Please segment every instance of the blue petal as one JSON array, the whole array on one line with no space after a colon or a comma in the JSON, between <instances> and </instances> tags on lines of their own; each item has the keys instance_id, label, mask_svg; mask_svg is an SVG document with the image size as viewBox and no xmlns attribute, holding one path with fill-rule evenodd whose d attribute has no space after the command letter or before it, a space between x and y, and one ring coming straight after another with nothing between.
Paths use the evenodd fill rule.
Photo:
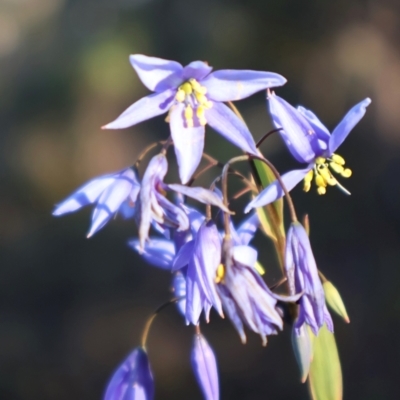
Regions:
<instances>
[{"instance_id":1,"label":"blue petal","mask_svg":"<svg viewBox=\"0 0 400 400\"><path fill-rule=\"evenodd\" d=\"M186 299L186 312L185 316L188 323L192 323L193 325L197 325L199 321L199 318L205 304L209 303L204 294L200 288L199 283L197 277L196 269L192 262L190 262L188 268L187 272L186 287L187 292Z\"/></svg>"},{"instance_id":2,"label":"blue petal","mask_svg":"<svg viewBox=\"0 0 400 400\"><path fill-rule=\"evenodd\" d=\"M156 93L142 98L134 103L126 110L114 121L103 126L102 129L120 129L129 127L146 120L162 114L166 113L174 101L175 90L171 89L160 93Z\"/></svg>"},{"instance_id":3,"label":"blue petal","mask_svg":"<svg viewBox=\"0 0 400 400\"><path fill-rule=\"evenodd\" d=\"M253 238L260 224L260 222L257 213L255 213L249 217L241 224L237 230L237 234L239 238L241 246L242 245L247 245Z\"/></svg>"},{"instance_id":4,"label":"blue petal","mask_svg":"<svg viewBox=\"0 0 400 400\"><path fill-rule=\"evenodd\" d=\"M308 163L314 160L316 156L321 155L315 153L319 149L318 142L318 138L316 133L306 118L302 114L283 99L272 93L269 97L269 108L274 124L278 128L282 128L279 132L286 145L293 156L296 160L302 163Z\"/></svg>"},{"instance_id":5,"label":"blue petal","mask_svg":"<svg viewBox=\"0 0 400 400\"><path fill-rule=\"evenodd\" d=\"M200 187L190 187L178 184L171 184L167 186L173 190L177 192L181 193L198 201L202 203L211 205L216 206L228 213L230 213L230 211L223 203L222 199L214 192L208 189Z\"/></svg>"},{"instance_id":6,"label":"blue petal","mask_svg":"<svg viewBox=\"0 0 400 400\"><path fill-rule=\"evenodd\" d=\"M249 246L245 245L240 245L238 246L234 246L233 249L233 256L234 260L240 264L251 267L253 268L257 260L257 251L253 248Z\"/></svg>"},{"instance_id":7,"label":"blue petal","mask_svg":"<svg viewBox=\"0 0 400 400\"><path fill-rule=\"evenodd\" d=\"M366 107L371 103L371 98L367 98L362 101L353 107L345 116L332 133L331 138L329 142L329 155L335 152L338 147L343 143L347 136L354 127L361 119L364 115L366 111Z\"/></svg>"},{"instance_id":8,"label":"blue petal","mask_svg":"<svg viewBox=\"0 0 400 400\"><path fill-rule=\"evenodd\" d=\"M182 77L183 68L181 64L177 62L154 57L150 57L139 54L129 56L131 64L137 73L142 82L149 90L157 92L162 92L168 89L176 88L183 82Z\"/></svg>"},{"instance_id":9,"label":"blue petal","mask_svg":"<svg viewBox=\"0 0 400 400\"><path fill-rule=\"evenodd\" d=\"M81 187L75 192L61 203L57 205L53 213L54 216L58 216L62 215L66 213L73 212L82 207L95 202L104 190L110 185L114 182L118 174L114 174L110 175L105 175L94 179L90 181Z\"/></svg>"},{"instance_id":10,"label":"blue petal","mask_svg":"<svg viewBox=\"0 0 400 400\"><path fill-rule=\"evenodd\" d=\"M127 169L117 177L112 185L111 185L102 193L94 210L92 218L92 224L89 232L87 236L89 238L106 224L114 215L121 205L128 197L135 183L135 175L132 169Z\"/></svg>"},{"instance_id":11,"label":"blue petal","mask_svg":"<svg viewBox=\"0 0 400 400\"><path fill-rule=\"evenodd\" d=\"M173 260L172 271L176 271L188 265L191 258L193 254L193 251L195 242L196 241L192 240L184 244L180 249L176 255L175 259Z\"/></svg>"},{"instance_id":12,"label":"blue petal","mask_svg":"<svg viewBox=\"0 0 400 400\"><path fill-rule=\"evenodd\" d=\"M317 134L318 138L327 143L329 142L330 137L330 133L329 131L312 111L308 110L301 106L298 106L297 109L308 121Z\"/></svg>"},{"instance_id":13,"label":"blue petal","mask_svg":"<svg viewBox=\"0 0 400 400\"><path fill-rule=\"evenodd\" d=\"M249 130L242 120L240 120L238 116L225 105L223 103L213 102L212 107L205 112L205 113L208 124L225 138L245 152L257 155L258 154L254 140Z\"/></svg>"},{"instance_id":14,"label":"blue petal","mask_svg":"<svg viewBox=\"0 0 400 400\"><path fill-rule=\"evenodd\" d=\"M179 271L178 272L174 274L174 276L172 284L172 290L174 294L175 297L179 298L183 298L177 302L177 305L180 312L183 316L185 316L186 304L186 279L184 275L184 274Z\"/></svg>"},{"instance_id":15,"label":"blue petal","mask_svg":"<svg viewBox=\"0 0 400 400\"><path fill-rule=\"evenodd\" d=\"M275 180L263 190L249 203L245 209L245 213L247 213L253 208L261 207L271 203L285 195L282 188L277 180ZM305 176L309 171L313 168L314 164L310 164L306 169L300 170L293 170L281 176L283 182L285 186L288 191L292 190Z\"/></svg>"},{"instance_id":16,"label":"blue petal","mask_svg":"<svg viewBox=\"0 0 400 400\"><path fill-rule=\"evenodd\" d=\"M183 121L184 121L183 114L184 104L178 104L172 111L170 115L170 125L172 140L173 138L175 152L179 168L179 173L181 181L184 185L188 182L197 168L201 160L204 146L204 142L205 130L204 126L195 126L191 128L185 127Z\"/></svg>"},{"instance_id":17,"label":"blue petal","mask_svg":"<svg viewBox=\"0 0 400 400\"><path fill-rule=\"evenodd\" d=\"M184 80L188 80L192 78L197 80L198 81L202 80L205 77L212 71L212 67L208 66L209 65L202 61L194 61L184 67L183 71L182 76Z\"/></svg>"},{"instance_id":18,"label":"blue petal","mask_svg":"<svg viewBox=\"0 0 400 400\"><path fill-rule=\"evenodd\" d=\"M272 87L281 86L286 83L286 79L282 76L276 73L250 70L220 70L212 73L205 78L201 83L201 84L207 88L207 95L211 100L224 102L229 101L234 101L246 98L259 91Z\"/></svg>"},{"instance_id":19,"label":"blue petal","mask_svg":"<svg viewBox=\"0 0 400 400\"><path fill-rule=\"evenodd\" d=\"M203 335L195 335L193 350L192 348L191 361L193 370L200 387L204 395L205 400L219 400L219 384L216 360L214 353Z\"/></svg>"},{"instance_id":20,"label":"blue petal","mask_svg":"<svg viewBox=\"0 0 400 400\"><path fill-rule=\"evenodd\" d=\"M146 244L141 254L146 261L153 266L168 270L171 270L173 260L175 256L175 249L173 241L162 239L150 239ZM138 239L128 241L129 246L135 250L140 253L140 245Z\"/></svg>"}]
</instances>

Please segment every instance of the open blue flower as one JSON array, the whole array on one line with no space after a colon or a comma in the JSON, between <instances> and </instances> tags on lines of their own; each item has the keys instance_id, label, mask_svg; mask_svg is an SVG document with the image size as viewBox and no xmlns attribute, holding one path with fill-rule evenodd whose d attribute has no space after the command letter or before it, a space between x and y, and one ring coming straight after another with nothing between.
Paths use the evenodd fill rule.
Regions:
<instances>
[{"instance_id":1,"label":"open blue flower","mask_svg":"<svg viewBox=\"0 0 400 400\"><path fill-rule=\"evenodd\" d=\"M289 191L304 179L304 190L309 191L313 178L319 194L325 194L327 185L336 186L350 194L337 180L333 175L331 170L345 178L351 177L351 170L345 167L345 160L335 152L345 139L353 128L365 114L366 108L372 101L368 98L355 105L345 116L330 135L327 129L312 112L301 107L296 109L281 98L272 93L269 97L270 112L275 126L281 129L280 133L289 150L296 160L302 163L308 163L307 168L300 170L294 170L282 175L282 180ZM279 183L276 179L247 205L245 213L256 207L260 207L270 203L285 195Z\"/></svg>"},{"instance_id":2,"label":"open blue flower","mask_svg":"<svg viewBox=\"0 0 400 400\"><path fill-rule=\"evenodd\" d=\"M325 322L329 330L333 331L333 323L325 302L325 296L323 287L319 276L317 267L308 236L304 228L300 223L296 222L291 224L287 234L285 256L285 269L288 280L290 294L302 292L303 294L299 302L299 314L295 326L296 335L300 336L302 327L304 323L308 324L316 336L318 332Z\"/></svg>"},{"instance_id":3,"label":"open blue flower","mask_svg":"<svg viewBox=\"0 0 400 400\"><path fill-rule=\"evenodd\" d=\"M199 164L203 153L205 129L207 123L224 137L245 152L257 154L254 141L247 127L223 102L243 99L259 91L269 88L283 85L287 80L277 73L246 70L223 70L212 72L212 68L207 63L200 61L194 61L184 67L178 62L137 54L130 56L130 61L133 67L146 87L155 93L138 100L125 111L114 121L104 126L105 129L117 129L129 127L148 119L169 112L169 118L172 138L179 167L179 172L182 183L187 183Z\"/></svg>"},{"instance_id":4,"label":"open blue flower","mask_svg":"<svg viewBox=\"0 0 400 400\"><path fill-rule=\"evenodd\" d=\"M61 203L56 206L53 215L58 216L75 211L86 205L96 203L92 217L92 223L87 237L90 237L99 230L120 210L125 206L130 207L134 207L140 190L140 184L135 171L131 168L127 168L116 173L101 176L90 181L84 185Z\"/></svg>"}]
</instances>

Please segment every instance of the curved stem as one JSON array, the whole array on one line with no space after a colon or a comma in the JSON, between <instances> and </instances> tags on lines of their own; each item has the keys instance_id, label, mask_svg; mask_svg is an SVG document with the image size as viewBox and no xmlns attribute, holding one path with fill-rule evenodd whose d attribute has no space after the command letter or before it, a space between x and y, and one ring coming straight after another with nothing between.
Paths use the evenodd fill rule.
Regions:
<instances>
[{"instance_id":1,"label":"curved stem","mask_svg":"<svg viewBox=\"0 0 400 400\"><path fill-rule=\"evenodd\" d=\"M141 338L141 344L144 349L146 347L147 339L153 321L158 314L160 312L165 308L169 306L170 305L174 304L183 298L184 297L177 297L179 298L174 298L163 304L158 307L154 312L147 320L144 327Z\"/></svg>"},{"instance_id":2,"label":"curved stem","mask_svg":"<svg viewBox=\"0 0 400 400\"><path fill-rule=\"evenodd\" d=\"M167 142L165 141L157 141L159 142L155 142L146 147L139 155L135 163L135 167L138 168L140 164L143 159L151 150L160 145L163 145Z\"/></svg>"},{"instance_id":3,"label":"curved stem","mask_svg":"<svg viewBox=\"0 0 400 400\"><path fill-rule=\"evenodd\" d=\"M253 154L249 155L250 158L259 160L265 163L271 170L275 176L284 192L285 196L289 209L290 214L291 216L292 222L296 222L298 221L297 216L295 209L294 204L288 190L282 180L281 176L273 164L268 160L263 157L254 155Z\"/></svg>"},{"instance_id":4,"label":"curved stem","mask_svg":"<svg viewBox=\"0 0 400 400\"><path fill-rule=\"evenodd\" d=\"M274 129L268 132L257 141L256 146L258 149L262 143L271 135L277 132L283 129L281 128L276 128L278 129Z\"/></svg>"}]
</instances>

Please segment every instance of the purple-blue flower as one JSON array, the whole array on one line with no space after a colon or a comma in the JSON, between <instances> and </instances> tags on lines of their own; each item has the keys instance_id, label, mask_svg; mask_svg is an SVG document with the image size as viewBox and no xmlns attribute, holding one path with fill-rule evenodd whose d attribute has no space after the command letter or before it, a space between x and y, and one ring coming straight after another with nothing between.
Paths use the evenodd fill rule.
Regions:
<instances>
[{"instance_id":1,"label":"purple-blue flower","mask_svg":"<svg viewBox=\"0 0 400 400\"><path fill-rule=\"evenodd\" d=\"M128 207L134 207L140 190L140 184L135 171L131 168L127 168L116 173L101 176L90 181L80 188L56 207L52 214L58 216L66 213L73 212L89 204L96 204L92 216L92 223L89 231L87 237L91 236L103 227L124 205L128 204Z\"/></svg>"},{"instance_id":2,"label":"purple-blue flower","mask_svg":"<svg viewBox=\"0 0 400 400\"><path fill-rule=\"evenodd\" d=\"M107 387L104 400L152 400L154 397L154 381L147 354L143 348L139 347L132 352L118 368L113 375Z\"/></svg>"},{"instance_id":3,"label":"purple-blue flower","mask_svg":"<svg viewBox=\"0 0 400 400\"><path fill-rule=\"evenodd\" d=\"M285 256L285 269L288 280L290 294L303 292L299 302L299 314L295 324L295 329L298 335L300 335L300 330L304 323L308 324L316 336L318 332L325 322L330 331L333 331L333 323L326 306L323 286L319 277L317 267L308 236L304 228L298 221L291 224L287 234Z\"/></svg>"},{"instance_id":4,"label":"purple-blue flower","mask_svg":"<svg viewBox=\"0 0 400 400\"><path fill-rule=\"evenodd\" d=\"M351 177L351 170L345 167L345 160L335 152L351 131L364 115L371 101L368 97L354 106L330 134L328 130L312 112L302 107L295 108L278 96L272 93L269 97L270 110L274 124L277 128L281 128L280 133L289 150L296 160L302 163L308 163L307 168L300 170L293 170L281 176L283 181L289 191L304 179L304 190L309 191L313 178L319 194L325 194L327 185L337 186L345 192L349 193L337 180L332 173L332 171L346 178ZM284 192L276 179L248 204L245 210L247 212L256 207L260 207L270 203L283 196Z\"/></svg>"},{"instance_id":5,"label":"purple-blue flower","mask_svg":"<svg viewBox=\"0 0 400 400\"><path fill-rule=\"evenodd\" d=\"M197 333L194 338L194 343L191 355L191 361L193 370L199 385L203 393L205 400L219 400L219 383L216 359L213 351L203 335Z\"/></svg>"},{"instance_id":6,"label":"purple-blue flower","mask_svg":"<svg viewBox=\"0 0 400 400\"><path fill-rule=\"evenodd\" d=\"M187 183L199 164L203 153L205 129L207 123L224 137L245 152L257 154L255 144L250 132L246 126L223 102L240 100L264 89L283 85L287 80L277 73L246 70L223 70L212 72L212 68L207 63L200 61L194 61L184 67L178 62L137 54L130 56L130 61L133 67L146 87L155 93L138 100L125 111L114 121L104 126L105 129L117 129L129 127L148 119L169 112L171 134L179 167L179 172L182 183Z\"/></svg>"},{"instance_id":7,"label":"purple-blue flower","mask_svg":"<svg viewBox=\"0 0 400 400\"><path fill-rule=\"evenodd\" d=\"M223 315L221 301L217 292L215 280L217 275L217 271L221 258L221 242L218 230L213 221L204 221L196 235L194 240L187 242L179 251L174 261L174 270L178 270L187 266L186 277L186 322L198 325L200 315L203 310L208 321L210 308L213 306L221 316Z\"/></svg>"}]
</instances>

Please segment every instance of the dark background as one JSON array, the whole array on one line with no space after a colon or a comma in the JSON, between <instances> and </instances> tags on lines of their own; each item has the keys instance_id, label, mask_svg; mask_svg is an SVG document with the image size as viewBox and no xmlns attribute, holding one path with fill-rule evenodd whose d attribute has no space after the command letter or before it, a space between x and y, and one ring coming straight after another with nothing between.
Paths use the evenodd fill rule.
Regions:
<instances>
[{"instance_id":1,"label":"dark background","mask_svg":"<svg viewBox=\"0 0 400 400\"><path fill-rule=\"evenodd\" d=\"M133 222L118 218L88 241L85 237L90 221L90 208L63 218L52 218L52 207L89 178L131 165L145 144L168 136L168 128L160 117L123 131L101 131L99 127L112 120L136 99L148 93L128 63L128 54L140 53L181 61L206 60L216 69L235 68L277 71L289 79L287 85L276 92L294 104L301 104L315 111L331 130L352 105L368 96L373 100L366 115L339 150L353 171L353 177L344 183L352 193L351 198L332 188L323 198L297 188L292 192L299 212L310 214L312 244L319 267L341 291L352 323L348 326L334 316L336 335L343 367L345 399L382 400L400 398L399 372L400 256L400 11L399 1L231 0L0 0L0 391L2 399L101 399L107 380L128 352L137 345L146 316L169 296L170 274L145 265L125 244L137 232ZM222 399L308 399L306 385L301 385L290 344L289 330L269 340L268 348L261 348L258 336L249 333L249 343L244 347L229 322L212 315L212 325L202 328L218 357ZM149 353L156 380L156 399L202 399L190 369L189 355L193 332L172 307L157 319L149 339ZM270 127L262 92L237 104L256 138L261 137ZM277 135L263 144L263 151L283 172L296 166ZM206 142L209 152L224 161L240 152L210 130ZM277 263L270 247L260 233L255 244L261 248L260 260L267 268ZM177 179L172 166L169 182ZM267 272L267 281L275 277Z\"/></svg>"}]
</instances>

